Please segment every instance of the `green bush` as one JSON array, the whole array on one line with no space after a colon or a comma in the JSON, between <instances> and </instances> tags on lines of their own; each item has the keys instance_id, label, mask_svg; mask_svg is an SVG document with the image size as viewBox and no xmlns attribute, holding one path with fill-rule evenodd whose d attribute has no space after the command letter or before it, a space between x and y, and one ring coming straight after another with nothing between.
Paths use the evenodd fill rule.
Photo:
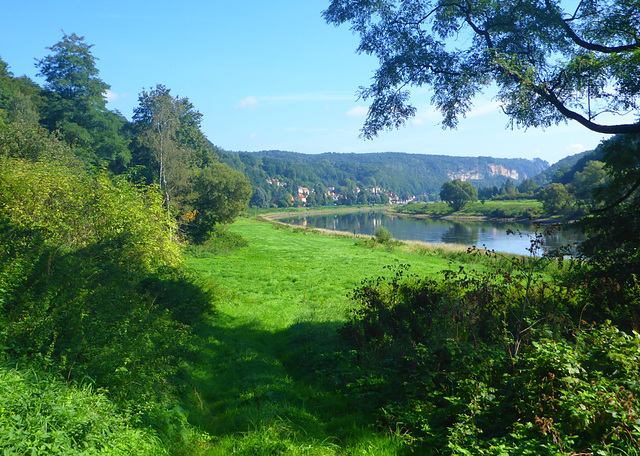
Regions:
<instances>
[{"instance_id":1,"label":"green bush","mask_svg":"<svg viewBox=\"0 0 640 456\"><path fill-rule=\"evenodd\" d=\"M224 226L216 226L208 232L207 240L200 244L192 244L187 247L186 250L189 255L200 258L209 254L226 254L236 249L248 246L247 245L247 241L240 236L230 231Z\"/></svg>"},{"instance_id":2,"label":"green bush","mask_svg":"<svg viewBox=\"0 0 640 456\"><path fill-rule=\"evenodd\" d=\"M348 346L336 359L331 376L359 408L377 416L383 426L401 430L414 446L429 454L498 454L549 455L599 451L603 454L615 454L615 448L636 449L640 439L640 385L636 380L640 373L640 335L631 336L604 322L585 327L579 324L586 300L593 299L581 290L570 289L542 280L538 267L545 263L535 259L515 260L512 267L483 274L449 271L442 281L409 275L406 265L393 268L395 275L363 281L352 296L358 304L347 323L340 331Z\"/></svg>"},{"instance_id":3,"label":"green bush","mask_svg":"<svg viewBox=\"0 0 640 456\"><path fill-rule=\"evenodd\" d=\"M381 226L376 229L375 234L375 238L376 242L383 244L389 243L392 239L392 236L390 232L385 228Z\"/></svg>"},{"instance_id":4,"label":"green bush","mask_svg":"<svg viewBox=\"0 0 640 456\"><path fill-rule=\"evenodd\" d=\"M210 297L194 279L183 271L178 245L172 240L176 229L162 207L160 198L153 188L139 188L103 173L92 175L63 162L0 158L0 175L3 185L0 195L0 289L0 344L14 358L39 359L62 372L66 378L92 378L101 386L109 387L112 395L134 401L142 406L150 400L159 400L172 390L172 381L189 346L190 330L188 326L209 310Z\"/></svg>"},{"instance_id":5,"label":"green bush","mask_svg":"<svg viewBox=\"0 0 640 456\"><path fill-rule=\"evenodd\" d=\"M81 386L69 385L42 373L26 372L0 367L0 448L5 454L90 455L164 455L168 453L153 432L140 426L133 417L120 412L103 392L94 390L88 385Z\"/></svg>"}]
</instances>

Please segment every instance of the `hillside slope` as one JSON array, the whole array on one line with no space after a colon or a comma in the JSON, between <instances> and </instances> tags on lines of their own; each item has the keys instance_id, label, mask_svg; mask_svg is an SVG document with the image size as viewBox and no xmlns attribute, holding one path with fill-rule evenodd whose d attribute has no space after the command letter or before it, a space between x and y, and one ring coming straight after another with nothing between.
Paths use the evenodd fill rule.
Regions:
<instances>
[{"instance_id":1,"label":"hillside slope","mask_svg":"<svg viewBox=\"0 0 640 456\"><path fill-rule=\"evenodd\" d=\"M499 186L508 178L518 181L536 176L550 166L545 160L510 159L486 157L457 157L442 155L427 155L390 152L365 154L326 153L313 155L280 151L242 152L229 152L219 151L221 160L246 174L250 179L254 188L268 186L267 179L276 179L291 186L296 185L312 188L319 186L330 187L344 186L379 187L407 195L437 195L443 182L457 178L470 181L477 186Z\"/></svg>"}]
</instances>

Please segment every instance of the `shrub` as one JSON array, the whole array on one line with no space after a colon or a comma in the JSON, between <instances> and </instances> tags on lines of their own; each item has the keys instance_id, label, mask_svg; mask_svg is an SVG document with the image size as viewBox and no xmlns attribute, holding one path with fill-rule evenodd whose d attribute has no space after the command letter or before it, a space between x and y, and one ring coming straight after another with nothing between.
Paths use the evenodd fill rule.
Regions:
<instances>
[{"instance_id":1,"label":"shrub","mask_svg":"<svg viewBox=\"0 0 640 456\"><path fill-rule=\"evenodd\" d=\"M103 173L92 175L62 162L32 161L0 158L0 178L3 184L0 200L0 306L0 343L12 357L41 360L64 373L66 378L92 377L100 386L108 386L114 395L144 404L149 398L160 399L171 390L171 381L188 349L190 333L188 326L209 310L210 297L182 268L179 248L173 240L174 225L167 215L155 190L139 188Z\"/></svg>"},{"instance_id":2,"label":"shrub","mask_svg":"<svg viewBox=\"0 0 640 456\"><path fill-rule=\"evenodd\" d=\"M230 231L224 226L216 226L207 234L207 240L200 244L191 244L186 249L189 255L199 258L208 255L224 255L236 249L248 246L247 241L241 236Z\"/></svg>"},{"instance_id":3,"label":"shrub","mask_svg":"<svg viewBox=\"0 0 640 456\"><path fill-rule=\"evenodd\" d=\"M503 454L544 455L592 452L607 454L617 448L637 449L640 438L640 385L636 380L640 374L640 335L631 336L603 321L587 327L578 324L587 299L597 299L577 290L544 281L537 270L546 261L534 258L514 259L511 268L496 268L485 274L449 270L442 281L410 275L406 266L391 268L393 276L366 280L352 293L357 305L340 332L348 345L336 358L339 368L330 375L359 407L378 416L381 426L399 429L422 450L440 449L446 454Z\"/></svg>"},{"instance_id":4,"label":"shrub","mask_svg":"<svg viewBox=\"0 0 640 456\"><path fill-rule=\"evenodd\" d=\"M376 229L374 237L375 237L376 242L383 244L389 243L392 239L392 235L391 234L388 230L381 226Z\"/></svg>"},{"instance_id":5,"label":"shrub","mask_svg":"<svg viewBox=\"0 0 640 456\"><path fill-rule=\"evenodd\" d=\"M131 417L117 410L116 406L100 391L96 391L87 385L82 386L68 385L45 374L32 372L24 372L0 367L0 447L8 454L25 454L128 455L164 455L168 454L152 431L143 428Z\"/></svg>"}]
</instances>

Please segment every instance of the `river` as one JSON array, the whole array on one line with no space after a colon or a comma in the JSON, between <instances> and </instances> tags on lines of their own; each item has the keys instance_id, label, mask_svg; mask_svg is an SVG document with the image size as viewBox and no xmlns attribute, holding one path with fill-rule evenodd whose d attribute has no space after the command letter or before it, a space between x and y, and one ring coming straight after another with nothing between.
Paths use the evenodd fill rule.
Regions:
<instances>
[{"instance_id":1,"label":"river","mask_svg":"<svg viewBox=\"0 0 640 456\"><path fill-rule=\"evenodd\" d=\"M536 227L531 224L511 222L422 219L399 217L380 212L371 211L363 212L299 216L282 218L281 221L289 224L362 234L372 236L380 225L390 231L394 239L403 240L414 240L435 243L457 244L467 246L474 246L507 253L527 254L531 243L531 237L536 233ZM584 240L584 236L576 229L555 230L552 235L544 235L544 249L554 249ZM507 234L512 231L517 234Z\"/></svg>"}]
</instances>

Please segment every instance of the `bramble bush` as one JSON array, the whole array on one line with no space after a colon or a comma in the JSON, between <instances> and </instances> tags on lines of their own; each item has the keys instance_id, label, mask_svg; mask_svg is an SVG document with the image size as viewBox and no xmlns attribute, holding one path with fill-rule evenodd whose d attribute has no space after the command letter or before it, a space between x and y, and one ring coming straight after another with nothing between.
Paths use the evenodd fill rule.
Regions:
<instances>
[{"instance_id":1,"label":"bramble bush","mask_svg":"<svg viewBox=\"0 0 640 456\"><path fill-rule=\"evenodd\" d=\"M357 306L340 332L347 344L345 351L336 355L330 376L358 407L377 416L381 426L396 429L425 454L615 454L620 449L637 450L640 437L640 385L637 381L640 362L640 335L623 332L604 318L583 322L586 307L599 298L589 288L564 286L560 281L545 280L547 260L533 255L529 258L514 259L511 268L501 266L484 273L465 271L448 271L441 280L412 276L405 265L392 266L392 276L365 280L352 294ZM621 303L615 312L620 317L633 302Z\"/></svg>"}]
</instances>

